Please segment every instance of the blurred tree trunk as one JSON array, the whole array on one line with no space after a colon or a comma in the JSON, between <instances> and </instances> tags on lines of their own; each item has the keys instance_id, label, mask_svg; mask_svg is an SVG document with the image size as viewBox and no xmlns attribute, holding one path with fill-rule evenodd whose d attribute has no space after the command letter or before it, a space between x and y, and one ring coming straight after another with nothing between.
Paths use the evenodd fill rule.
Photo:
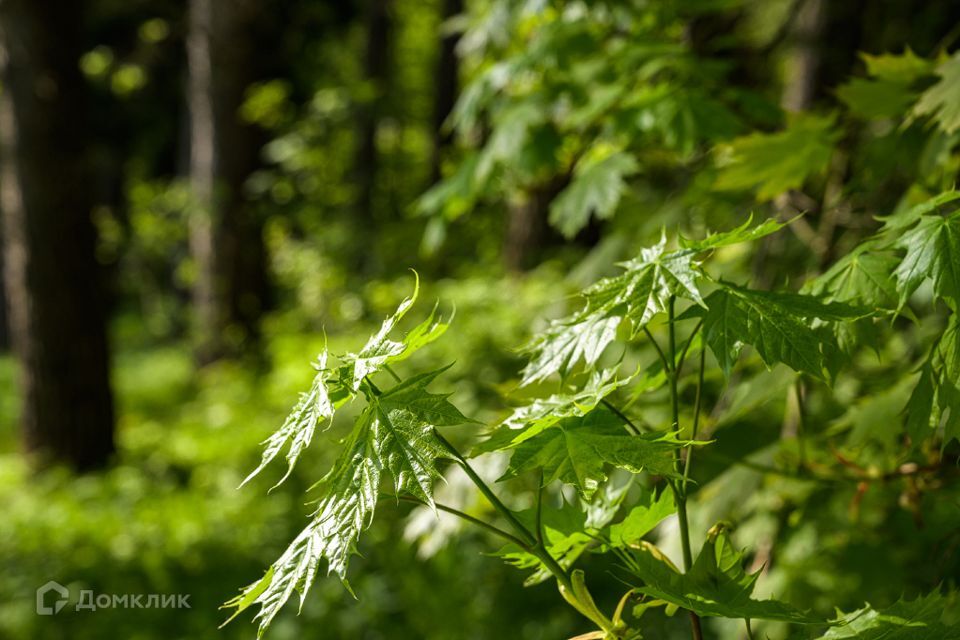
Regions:
<instances>
[{"instance_id":1,"label":"blurred tree trunk","mask_svg":"<svg viewBox=\"0 0 960 640\"><path fill-rule=\"evenodd\" d=\"M0 3L0 50L3 89L0 93L0 204L4 225L5 275L9 306L9 321L14 349L20 363L23 438L26 449L82 470L103 466L114 451L113 408L110 387L104 304L99 269L94 257L95 233L91 219L86 157L85 85L78 66L83 3L48 0L5 0Z\"/></svg>"},{"instance_id":2,"label":"blurred tree trunk","mask_svg":"<svg viewBox=\"0 0 960 640\"><path fill-rule=\"evenodd\" d=\"M4 238L2 221L0 223L0 352L5 352L11 347L8 323L8 306L7 293L3 274L5 261L3 254ZM2 212L0 212L0 220L2 220Z\"/></svg>"},{"instance_id":3,"label":"blurred tree trunk","mask_svg":"<svg viewBox=\"0 0 960 640\"><path fill-rule=\"evenodd\" d=\"M508 204L506 227L503 248L503 257L504 265L508 271L517 272L528 270L537 264L540 250L545 243L549 230L547 223L550 205L556 196L569 184L570 175L561 175L547 182L541 183L527 189Z\"/></svg>"},{"instance_id":4,"label":"blurred tree trunk","mask_svg":"<svg viewBox=\"0 0 960 640\"><path fill-rule=\"evenodd\" d=\"M188 98L191 121L190 182L198 207L191 224L191 250L197 269L193 295L196 318L198 358L202 363L255 348L259 339L259 319L267 294L262 222L254 205L244 192L245 182L258 165L262 134L254 126L243 121L239 112L249 85L262 78L261 70L272 49L261 35L267 16L261 0L190 0L187 50L189 73Z\"/></svg>"},{"instance_id":5,"label":"blurred tree trunk","mask_svg":"<svg viewBox=\"0 0 960 640\"><path fill-rule=\"evenodd\" d=\"M379 157L376 144L377 130L383 113L383 104L388 85L390 42L391 38L390 0L366 0L364 17L366 34L366 47L364 57L364 75L368 93L362 97L357 109L358 125L358 143L354 167L357 190L357 222L363 226L375 221L373 193L379 168ZM367 225L363 231L368 236L374 230Z\"/></svg>"},{"instance_id":6,"label":"blurred tree trunk","mask_svg":"<svg viewBox=\"0 0 960 640\"><path fill-rule=\"evenodd\" d=\"M443 126L453 109L459 90L459 68L456 47L459 40L459 32L443 32L435 73L436 87L434 106L434 137L432 153L431 183L436 183L442 178L442 153L452 143L452 133ZM443 0L441 20L444 26L449 19L462 13L464 8L463 0Z\"/></svg>"},{"instance_id":7,"label":"blurred tree trunk","mask_svg":"<svg viewBox=\"0 0 960 640\"><path fill-rule=\"evenodd\" d=\"M781 104L785 110L795 112L808 110L812 104L818 88L818 77L821 61L821 37L826 19L826 11L825 0L799 0L799 4L789 29L789 41L785 64L785 80L781 97Z\"/></svg>"}]
</instances>

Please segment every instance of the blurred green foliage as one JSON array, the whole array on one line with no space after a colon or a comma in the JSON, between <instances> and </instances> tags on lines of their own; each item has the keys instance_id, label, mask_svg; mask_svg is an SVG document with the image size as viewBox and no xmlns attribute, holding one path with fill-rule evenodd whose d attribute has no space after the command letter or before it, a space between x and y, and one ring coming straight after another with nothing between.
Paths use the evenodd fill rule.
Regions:
<instances>
[{"instance_id":1,"label":"blurred green foliage","mask_svg":"<svg viewBox=\"0 0 960 640\"><path fill-rule=\"evenodd\" d=\"M453 363L446 380L456 405L468 416L495 425L516 406L555 390L548 383L517 391L524 360L517 349L533 335L577 306L572 295L656 241L664 228L691 238L742 223L750 215L802 219L758 248L723 247L712 258L733 282L758 281L793 288L834 264L882 223L954 185L960 166L960 71L951 3L866 2L863 14L841 2L820 37L821 79L809 110L790 114L780 107L798 0L728 0L637 2L470 1L465 14L442 26L440 1L391 3L390 82L378 91L364 75L362 3L290 3L281 10L289 28L276 48L285 65L273 78L249 87L238 117L257 125L265 138L261 167L245 184L262 220L273 296L260 357L197 368L190 353L190 290L197 277L188 242L195 204L183 177L181 129L184 18L180 2L102 0L89 17L88 51L78 62L94 93L98 141L91 161L98 167L121 167L122 180L97 182L98 259L110 273L114 292L112 331L120 449L114 469L76 478L59 469L36 474L17 450L15 368L11 356L0 360L0 638L31 639L253 637L247 619L213 630L228 616L217 607L264 571L305 524L309 485L327 470L350 415L316 438L287 483L265 497L276 476L235 489L260 458L261 446L311 379L310 361L326 342L339 351L355 349L409 290L411 267L422 275L423 297L456 314L447 336L409 363L413 372ZM956 459L956 449L905 449L899 416L922 374L923 348L946 330L933 286L921 285L910 299L922 322L903 316L882 326L850 322L845 340L874 346L855 354L831 391L809 391L802 418L817 446L811 452L783 433L798 413L793 373L750 355L727 382L714 371L705 380L705 393L718 407L704 422L714 443L695 464L691 519L695 549L719 520L737 524L729 536L759 574L757 597L774 596L825 617L870 603L880 609L939 587L956 588L960 569L960 482L886 473L903 465ZM288 606L271 627L270 638L550 640L572 636L584 625L547 584L527 588L487 537L403 505L384 504L351 569L352 599L335 580L318 580L300 615ZM441 31L460 31L460 101L445 126L457 140L441 154L441 182L431 184L436 56ZM514 205L546 187L556 192L543 213L546 230L530 251L536 267L521 275L507 273L501 257ZM79 589L111 594L190 593L191 609L73 611ZM356 181L357 112L375 101L382 103L374 139L380 165L368 195ZM35 615L33 590L52 578L70 586L74 600L55 618ZM664 389L648 395L621 393L627 407L653 425L670 419ZM689 638L687 621L656 610L646 613L660 638ZM818 482L801 476L801 461L815 469L853 468L870 481ZM600 361L646 368L656 358L650 349L633 345ZM446 491L472 515L492 518L490 507L466 496L452 473ZM500 485L512 505L530 507L530 476ZM742 624L712 619L706 627L712 637L741 638ZM604 611L616 606L620 584L590 585ZM669 521L653 534L670 557L680 557ZM593 575L618 571L609 559L584 556ZM783 625L755 623L755 637L784 638ZM481 429L464 428L455 443L469 449ZM554 487L549 497L558 505L576 498ZM373 205L366 219L356 205L366 194ZM498 476L505 461L493 459L487 472ZM695 391L687 384L680 390L687 408Z\"/></svg>"}]
</instances>

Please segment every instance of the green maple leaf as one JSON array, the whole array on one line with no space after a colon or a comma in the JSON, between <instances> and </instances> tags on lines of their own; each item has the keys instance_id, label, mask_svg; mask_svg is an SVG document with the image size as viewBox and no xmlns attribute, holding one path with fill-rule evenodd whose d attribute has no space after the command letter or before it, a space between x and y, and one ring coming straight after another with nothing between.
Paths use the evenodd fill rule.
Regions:
<instances>
[{"instance_id":1,"label":"green maple leaf","mask_svg":"<svg viewBox=\"0 0 960 640\"><path fill-rule=\"evenodd\" d=\"M607 396L617 389L630 382L633 376L620 379L616 378L616 368L594 371L582 388L566 393L554 394L546 398L535 399L532 403L516 408L491 434L489 438L478 446L477 451L494 451L514 446L534 436L565 418L582 416L591 411Z\"/></svg>"},{"instance_id":2,"label":"green maple leaf","mask_svg":"<svg viewBox=\"0 0 960 640\"><path fill-rule=\"evenodd\" d=\"M733 548L728 538L722 531L718 533L712 531L689 572L682 574L653 546L645 543L636 552L620 551L626 570L643 582L637 591L652 598L661 600L704 616L750 619L762 619L811 624L824 622L785 603L774 600L755 600L750 597L759 572L752 574L744 572L742 555Z\"/></svg>"},{"instance_id":3,"label":"green maple leaf","mask_svg":"<svg viewBox=\"0 0 960 640\"><path fill-rule=\"evenodd\" d=\"M869 78L855 78L837 88L837 96L856 114L867 119L902 117L916 100L918 92L915 88L917 81L931 74L933 70L933 63L917 56L908 48L901 54L884 54L876 56L868 54L861 54L867 68Z\"/></svg>"},{"instance_id":4,"label":"green maple leaf","mask_svg":"<svg viewBox=\"0 0 960 640\"><path fill-rule=\"evenodd\" d=\"M947 598L937 591L910 601L902 599L885 609L878 610L869 605L863 608L843 616L836 621L836 624L817 640L960 640L960 625L947 623L944 618L947 612L956 607L956 597Z\"/></svg>"},{"instance_id":5,"label":"green maple leaf","mask_svg":"<svg viewBox=\"0 0 960 640\"><path fill-rule=\"evenodd\" d=\"M627 495L632 482L617 484L609 482L588 502L580 500L580 505L569 505L565 503L559 508L548 505L541 505L540 523L544 543L548 552L564 569L569 569L589 549L598 545L598 538L602 537L602 532L615 516ZM507 562L521 570L535 570L524 580L524 586L537 585L549 579L553 576L537 557L513 544L508 544L496 553ZM536 508L516 512L517 517L530 531L536 531L537 523Z\"/></svg>"},{"instance_id":6,"label":"green maple leaf","mask_svg":"<svg viewBox=\"0 0 960 640\"><path fill-rule=\"evenodd\" d=\"M371 337L359 353L340 356L341 365L335 377L327 367L329 353L324 349L313 366L317 372L307 392L301 394L297 403L279 429L263 442L265 446L260 464L243 480L241 487L261 472L286 447L287 471L274 487L285 481L292 471L299 457L311 442L316 430L324 425L329 428L336 408L351 399L358 390L363 378L377 372L387 365L404 359L418 349L440 337L449 325L438 317L436 306L426 319L409 332L401 341L392 340L389 335L417 299L419 290L419 280L416 276L413 296L402 301L395 313L384 321L379 332Z\"/></svg>"},{"instance_id":7,"label":"green maple leaf","mask_svg":"<svg viewBox=\"0 0 960 640\"><path fill-rule=\"evenodd\" d=\"M587 366L592 366L597 362L605 349L614 339L622 317L615 314L613 309L606 309L602 311L581 314L573 318L554 321L524 349L532 356L523 371L521 384L525 385L544 380L556 373L566 374L578 361L583 360Z\"/></svg>"},{"instance_id":8,"label":"green maple leaf","mask_svg":"<svg viewBox=\"0 0 960 640\"><path fill-rule=\"evenodd\" d=\"M588 367L594 365L606 347L615 338L616 330L623 318L631 320L634 333L638 333L656 314L665 311L668 299L673 295L678 295L703 303L695 281L699 277L694 260L697 251L690 249L667 252L665 234L657 245L642 250L640 257L620 265L626 270L622 274L599 281L584 291L585 308L570 318L556 321L526 348L533 356L524 371L521 384L525 385L545 379L555 373L565 374L575 363L582 359Z\"/></svg>"},{"instance_id":9,"label":"green maple leaf","mask_svg":"<svg viewBox=\"0 0 960 640\"><path fill-rule=\"evenodd\" d=\"M804 372L821 379L826 379L836 367L840 351L834 331L827 326L813 327L812 320L817 319L827 321L849 321L869 315L865 310L837 302L825 303L816 297L799 294L758 291L724 283L706 299L707 309L693 307L680 317L703 317L703 336L725 374L729 375L744 345L752 345L767 366L783 363L797 371Z\"/></svg>"},{"instance_id":10,"label":"green maple leaf","mask_svg":"<svg viewBox=\"0 0 960 640\"><path fill-rule=\"evenodd\" d=\"M735 139L730 144L720 147L719 164L719 174L714 186L720 190L755 190L758 201L769 200L789 190L801 187L808 177L825 170L839 135L834 127L835 118L805 113L795 115L783 131L769 134L755 133Z\"/></svg>"},{"instance_id":11,"label":"green maple leaf","mask_svg":"<svg viewBox=\"0 0 960 640\"><path fill-rule=\"evenodd\" d=\"M634 506L621 522L611 525L606 533L606 537L612 547L627 547L635 544L641 540L643 536L651 531L666 518L676 512L676 508L672 491L662 491L656 499L652 493L647 495L647 501Z\"/></svg>"},{"instance_id":12,"label":"green maple leaf","mask_svg":"<svg viewBox=\"0 0 960 640\"><path fill-rule=\"evenodd\" d=\"M328 388L326 363L329 355L325 349L318 357L314 367L317 372L308 391L301 394L297 403L279 429L263 442L265 446L260 463L241 483L241 487L259 473L287 446L287 455L288 467L286 473L274 486L278 486L290 475L301 453L308 447L317 428L324 423L329 427L335 408L335 403Z\"/></svg>"},{"instance_id":13,"label":"green maple leaf","mask_svg":"<svg viewBox=\"0 0 960 640\"><path fill-rule=\"evenodd\" d=\"M912 115L916 117L929 116L945 133L950 134L960 130L960 52L958 52L937 67L936 74L940 77L939 81L924 92L913 108Z\"/></svg>"},{"instance_id":14,"label":"green maple leaf","mask_svg":"<svg viewBox=\"0 0 960 640\"><path fill-rule=\"evenodd\" d=\"M738 227L725 232L713 233L700 240L681 239L681 247L701 252L756 240L775 233L787 225L775 219L767 219L757 225L753 226L753 214L751 214L745 222Z\"/></svg>"},{"instance_id":15,"label":"green maple leaf","mask_svg":"<svg viewBox=\"0 0 960 640\"><path fill-rule=\"evenodd\" d=\"M670 298L674 296L690 300L701 306L705 304L697 283L702 276L697 256L713 249L757 239L775 232L784 225L769 219L752 227L752 216L746 223L731 231L712 235L701 241L684 241L680 249L669 251L665 233L656 245L643 249L638 257L620 265L625 270L621 274L598 281L583 292L585 306L573 315L553 322L524 349L530 354L530 360L523 372L521 384L525 385L544 380L556 373L564 375L581 359L589 368L595 364L607 346L615 339L618 326L625 319L630 322L633 335L637 335L656 315L665 312Z\"/></svg>"},{"instance_id":16,"label":"green maple leaf","mask_svg":"<svg viewBox=\"0 0 960 640\"><path fill-rule=\"evenodd\" d=\"M599 407L584 416L564 419L533 437L512 448L513 453L507 470L501 480L541 468L546 482L558 480L575 486L585 498L589 498L607 477L606 464L636 473L646 470L654 474L674 476L674 452L683 445L673 434L656 434L628 435L620 418L605 408Z\"/></svg>"},{"instance_id":17,"label":"green maple leaf","mask_svg":"<svg viewBox=\"0 0 960 640\"><path fill-rule=\"evenodd\" d=\"M374 442L370 435L370 412L366 411L361 417L329 473L321 480L325 491L309 524L294 540L270 568L262 579L241 590L241 594L225 603L224 608L236 608L227 623L250 606L259 605L260 609L254 619L259 621L258 638L265 631L281 608L295 592L299 592L301 606L318 573L321 561L326 559L329 573L334 571L345 581L348 560L362 531L371 523L377 502L382 466L379 460Z\"/></svg>"},{"instance_id":18,"label":"green maple leaf","mask_svg":"<svg viewBox=\"0 0 960 640\"><path fill-rule=\"evenodd\" d=\"M413 296L405 300L359 353L342 356L336 377L329 377L326 350L316 362L317 374L308 392L302 395L290 416L268 441L260 465L250 477L261 471L289 443L287 476L299 455L308 445L318 425L332 418L334 409L361 391L368 400L329 472L315 485L321 493L308 526L295 539L261 579L250 585L223 606L236 609L230 619L257 603L260 607L256 617L261 635L294 592L300 592L301 603L317 576L321 563L325 561L327 574L336 573L349 589L346 577L349 562L361 534L373 520L383 474L391 476L395 493L409 495L433 507L433 484L442 476L436 462L452 455L436 434L435 427L472 422L448 401L449 395L431 393L426 388L448 367L411 377L382 393L368 377L390 363L401 360L438 337L447 327L436 317L436 306L427 319L398 341L388 336L416 299L419 289L416 285Z\"/></svg>"},{"instance_id":19,"label":"green maple leaf","mask_svg":"<svg viewBox=\"0 0 960 640\"><path fill-rule=\"evenodd\" d=\"M411 495L433 506L433 485L442 475L435 461L451 456L435 435L433 427L463 423L469 421L442 395L428 393L425 388L443 369L412 378L381 394L368 392L369 404L360 416L332 468L316 486L323 492L310 523L272 566L264 578L244 589L240 595L224 605L238 609L231 618L255 603L261 606L257 614L261 634L280 609L295 591L301 593L301 602L317 576L320 564L325 559L328 573L336 573L345 584L348 564L360 535L370 524L374 516L382 474L386 472L392 477L395 493Z\"/></svg>"},{"instance_id":20,"label":"green maple leaf","mask_svg":"<svg viewBox=\"0 0 960 640\"><path fill-rule=\"evenodd\" d=\"M609 219L615 211L626 188L625 178L638 170L638 164L632 156L622 151L618 151L599 159L590 158L577 164L572 182L551 204L549 222L567 238L575 236L589 221L591 213L599 219Z\"/></svg>"},{"instance_id":21,"label":"green maple leaf","mask_svg":"<svg viewBox=\"0 0 960 640\"><path fill-rule=\"evenodd\" d=\"M880 216L876 218L884 223L883 231L897 232L912 226L923 216L934 212L948 204L960 199L960 191L954 190L949 190L888 216Z\"/></svg>"},{"instance_id":22,"label":"green maple leaf","mask_svg":"<svg viewBox=\"0 0 960 640\"><path fill-rule=\"evenodd\" d=\"M413 295L403 300L394 314L384 320L379 331L373 335L358 353L349 353L340 357L342 364L339 371L341 384L354 393L358 392L362 379L383 369L387 365L404 360L417 350L440 337L448 329L449 321L443 321L438 315L436 306L425 320L415 327L401 340L390 339L390 334L416 301L419 293L419 279L417 275Z\"/></svg>"},{"instance_id":23,"label":"green maple leaf","mask_svg":"<svg viewBox=\"0 0 960 640\"><path fill-rule=\"evenodd\" d=\"M916 226L905 233L898 239L895 246L906 250L904 257L894 272L901 307L906 304L909 297L925 279L930 278L933 283L935 295L945 299L955 311L960 301L960 214L955 213L949 216L921 216Z\"/></svg>"},{"instance_id":24,"label":"green maple leaf","mask_svg":"<svg viewBox=\"0 0 960 640\"><path fill-rule=\"evenodd\" d=\"M875 250L871 244L865 243L840 258L831 268L804 287L803 291L812 295L822 297L826 300L844 302L866 307L889 308L895 307L898 297L895 283L892 277L893 272L899 262L895 256L889 253Z\"/></svg>"}]
</instances>

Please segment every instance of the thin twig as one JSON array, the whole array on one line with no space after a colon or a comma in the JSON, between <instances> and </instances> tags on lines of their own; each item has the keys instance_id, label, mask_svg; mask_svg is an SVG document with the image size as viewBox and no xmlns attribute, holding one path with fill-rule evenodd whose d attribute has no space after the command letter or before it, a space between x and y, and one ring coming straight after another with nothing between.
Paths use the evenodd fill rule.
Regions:
<instances>
[{"instance_id":1,"label":"thin twig","mask_svg":"<svg viewBox=\"0 0 960 640\"><path fill-rule=\"evenodd\" d=\"M610 402L604 398L599 402L622 420L632 435L639 435L643 430L638 426L618 408Z\"/></svg>"},{"instance_id":2,"label":"thin twig","mask_svg":"<svg viewBox=\"0 0 960 640\"><path fill-rule=\"evenodd\" d=\"M646 335L655 348L662 363L665 369L665 371L669 373L672 369L671 365L659 344L654 338L652 334L646 326L644 326L643 330Z\"/></svg>"},{"instance_id":3,"label":"thin twig","mask_svg":"<svg viewBox=\"0 0 960 640\"><path fill-rule=\"evenodd\" d=\"M515 544L521 548L527 550L531 547L515 536L495 526L459 510L440 503L434 502L433 506L437 509L454 515L466 521ZM431 506L427 502L412 496L401 496L384 493L379 497L384 500L389 498L417 504L424 506Z\"/></svg>"}]
</instances>

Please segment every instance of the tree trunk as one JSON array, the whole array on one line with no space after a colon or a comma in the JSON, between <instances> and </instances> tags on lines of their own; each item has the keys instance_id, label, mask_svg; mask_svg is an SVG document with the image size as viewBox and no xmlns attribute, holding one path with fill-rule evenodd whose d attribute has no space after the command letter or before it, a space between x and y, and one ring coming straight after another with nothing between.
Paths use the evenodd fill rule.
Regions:
<instances>
[{"instance_id":1,"label":"tree trunk","mask_svg":"<svg viewBox=\"0 0 960 640\"><path fill-rule=\"evenodd\" d=\"M818 88L818 77L821 61L821 46L820 39L824 28L826 8L823 0L799 0L800 3L790 29L790 48L785 63L785 80L781 100L781 104L785 110L795 112L808 110L812 104Z\"/></svg>"},{"instance_id":2,"label":"tree trunk","mask_svg":"<svg viewBox=\"0 0 960 640\"><path fill-rule=\"evenodd\" d=\"M239 113L248 86L259 79L270 50L260 35L265 23L264 8L258 0L190 0L188 51L189 78L188 97L191 120L190 182L198 207L191 223L191 251L198 271L193 292L196 321L198 358L202 363L255 348L259 339L259 319L267 293L262 223L255 206L244 193L245 182L258 165L262 136L254 126L243 122Z\"/></svg>"},{"instance_id":3,"label":"tree trunk","mask_svg":"<svg viewBox=\"0 0 960 640\"><path fill-rule=\"evenodd\" d=\"M10 335L8 327L8 299L5 282L3 275L4 271L4 263L3 248L4 244L3 237L3 225L0 221L0 353L8 351L11 345L10 340ZM2 220L2 212L0 212L0 220ZM1 174L3 169L0 169Z\"/></svg>"},{"instance_id":4,"label":"tree trunk","mask_svg":"<svg viewBox=\"0 0 960 640\"><path fill-rule=\"evenodd\" d=\"M390 10L390 0L365 0L366 44L364 59L364 74L370 91L357 107L358 121L358 141L354 172L358 191L357 202L357 221L365 226L364 233L367 238L373 230L368 224L375 222L374 203L374 192L379 165L379 156L376 145L376 136L382 114L384 98L388 82L391 29Z\"/></svg>"},{"instance_id":5,"label":"tree trunk","mask_svg":"<svg viewBox=\"0 0 960 640\"><path fill-rule=\"evenodd\" d=\"M443 126L454 107L459 89L459 68L456 47L459 40L459 32L444 33L441 40L435 73L436 87L434 106L434 137L431 162L431 182L436 184L442 177L442 158L444 150L449 146L452 140L452 133ZM444 0L441 18L445 26L447 21L463 12L463 0Z\"/></svg>"},{"instance_id":6,"label":"tree trunk","mask_svg":"<svg viewBox=\"0 0 960 640\"><path fill-rule=\"evenodd\" d=\"M78 66L82 1L58 2L51 0L3 0L0 4L0 50L3 90L0 94L0 209L3 214L6 286L9 302L9 322L14 349L20 363L23 439L26 449L48 459L66 462L80 471L105 465L115 448L104 308L99 269L94 257L95 233L90 214L85 156L87 123L84 116L85 88Z\"/></svg>"},{"instance_id":7,"label":"tree trunk","mask_svg":"<svg viewBox=\"0 0 960 640\"><path fill-rule=\"evenodd\" d=\"M547 222L549 207L553 199L563 188L563 184L558 179L549 183L537 185L516 196L508 205L506 228L503 249L504 266L511 272L523 272L536 265L539 251L543 245L547 229Z\"/></svg>"}]
</instances>

